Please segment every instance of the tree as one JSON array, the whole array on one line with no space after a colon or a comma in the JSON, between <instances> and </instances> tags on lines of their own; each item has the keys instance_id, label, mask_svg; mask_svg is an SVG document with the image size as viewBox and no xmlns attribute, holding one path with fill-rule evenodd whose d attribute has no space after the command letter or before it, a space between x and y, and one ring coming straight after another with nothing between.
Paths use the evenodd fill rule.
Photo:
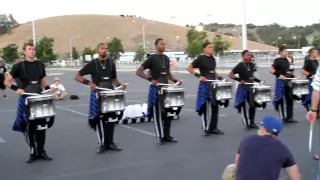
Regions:
<instances>
[{"instance_id":1,"label":"tree","mask_svg":"<svg viewBox=\"0 0 320 180\"><path fill-rule=\"evenodd\" d=\"M19 57L18 46L15 44L8 44L8 45L2 48L1 51L1 58L6 62L12 62L14 59Z\"/></svg>"},{"instance_id":2,"label":"tree","mask_svg":"<svg viewBox=\"0 0 320 180\"><path fill-rule=\"evenodd\" d=\"M13 14L6 15L8 14L0 14L0 34L5 34L9 32L12 28L18 25L19 25L12 15Z\"/></svg>"},{"instance_id":3,"label":"tree","mask_svg":"<svg viewBox=\"0 0 320 180\"><path fill-rule=\"evenodd\" d=\"M206 41L207 35L208 34L204 31L198 31L193 27L189 29L186 35L187 39L187 52L190 57L195 57L200 54L202 53L202 44Z\"/></svg>"},{"instance_id":4,"label":"tree","mask_svg":"<svg viewBox=\"0 0 320 180\"><path fill-rule=\"evenodd\" d=\"M144 58L146 54L146 53L141 45L137 50L135 56L134 57L134 61L138 61L141 62Z\"/></svg>"},{"instance_id":5,"label":"tree","mask_svg":"<svg viewBox=\"0 0 320 180\"><path fill-rule=\"evenodd\" d=\"M85 47L82 52L82 56L89 55L93 56L95 54L95 50L91 49L91 47Z\"/></svg>"},{"instance_id":6,"label":"tree","mask_svg":"<svg viewBox=\"0 0 320 180\"><path fill-rule=\"evenodd\" d=\"M113 60L118 60L120 56L120 53L124 53L124 49L120 39L116 38L114 38L109 42L107 43L109 54L110 52L109 57Z\"/></svg>"},{"instance_id":7,"label":"tree","mask_svg":"<svg viewBox=\"0 0 320 180\"><path fill-rule=\"evenodd\" d=\"M312 45L316 47L320 47L320 37L315 36L315 37L313 38Z\"/></svg>"},{"instance_id":8,"label":"tree","mask_svg":"<svg viewBox=\"0 0 320 180\"><path fill-rule=\"evenodd\" d=\"M49 38L51 37L44 36L43 38L36 42L36 53L35 55L38 60L44 62L48 62L52 60L56 60L57 56L53 51L53 48L54 38ZM28 43L33 42L32 40L29 40Z\"/></svg>"},{"instance_id":9,"label":"tree","mask_svg":"<svg viewBox=\"0 0 320 180\"><path fill-rule=\"evenodd\" d=\"M79 54L75 47L72 47L72 58L74 59L78 59L79 58Z\"/></svg>"},{"instance_id":10,"label":"tree","mask_svg":"<svg viewBox=\"0 0 320 180\"><path fill-rule=\"evenodd\" d=\"M213 43L215 53L218 54L223 54L224 51L229 49L231 47L231 43L222 39L223 38L219 35L215 35L217 36L213 39L212 45Z\"/></svg>"}]
</instances>

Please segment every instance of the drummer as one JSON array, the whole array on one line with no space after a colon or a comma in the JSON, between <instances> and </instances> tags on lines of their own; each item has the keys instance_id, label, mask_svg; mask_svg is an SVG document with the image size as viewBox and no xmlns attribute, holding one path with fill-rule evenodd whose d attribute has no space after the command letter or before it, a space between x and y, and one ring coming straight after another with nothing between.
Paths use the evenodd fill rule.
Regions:
<instances>
[{"instance_id":1,"label":"drummer","mask_svg":"<svg viewBox=\"0 0 320 180\"><path fill-rule=\"evenodd\" d=\"M247 130L254 129L258 129L258 127L255 123L255 121L256 103L254 102L252 88L252 84L245 84L248 83L252 83L257 82L261 84L265 82L253 76L255 67L254 65L251 61L251 54L248 50L244 50L241 55L242 55L243 61L237 64L229 74L229 77L241 83L241 84L238 85L234 107L238 109L238 112L242 114L242 118L243 122L245 125ZM247 110L246 100L248 103L249 107L249 111L248 111ZM236 77L235 74L238 74L239 77ZM247 111L249 114L249 119L248 116Z\"/></svg>"},{"instance_id":2,"label":"drummer","mask_svg":"<svg viewBox=\"0 0 320 180\"><path fill-rule=\"evenodd\" d=\"M204 136L208 136L211 134L218 134L220 135L225 134L220 130L219 130L217 126L218 122L219 108L218 104L215 99L211 99L211 117L208 123L208 110L206 105L209 100L210 94L209 96L210 89L209 82L205 82L208 80L215 80L217 79L221 81L227 80L223 78L216 72L216 59L212 56L213 50L213 45L209 42L207 42L202 45L204 55L200 55L188 66L187 71L191 74L197 77L200 81L197 96L196 107L196 111L202 117L202 121ZM200 74L194 71L194 68L199 68ZM215 97L215 93L214 95L211 97Z\"/></svg>"},{"instance_id":3,"label":"drummer","mask_svg":"<svg viewBox=\"0 0 320 180\"><path fill-rule=\"evenodd\" d=\"M25 61L19 62L12 67L10 74L6 77L5 81L5 85L15 91L19 95L20 95L15 123L13 127L14 131L22 132L25 136L27 142L30 148L30 155L26 162L28 163L32 163L38 159L48 160L52 160L52 157L48 156L44 148L46 137L46 129L39 129L38 126L41 125L42 127L47 125L50 128L53 124L53 119L52 117L48 123L46 119L40 119L32 120L25 119L25 114L28 117L29 112L28 107L25 107L25 96L21 96L25 93L23 92L32 93L41 93L43 88L47 90L51 89L51 94L53 91L48 84L46 80L46 73L44 64L40 61L35 61L35 48L32 43L28 43L24 45L23 49L25 57ZM20 79L20 81L16 81L17 85L12 84L15 79Z\"/></svg>"},{"instance_id":4,"label":"drummer","mask_svg":"<svg viewBox=\"0 0 320 180\"><path fill-rule=\"evenodd\" d=\"M92 129L96 131L98 139L99 145L97 152L99 155L107 151L105 150L119 151L123 150L114 143L114 136L115 122L109 122L109 118L116 119L116 118L121 119L121 114L100 114L100 111L98 107L98 103L99 99L96 99L96 90L95 90L97 86L103 88L114 89L113 85L117 87L121 86L124 90L126 87L126 85L119 82L117 78L117 74L115 65L113 61L107 58L107 46L103 43L97 44L97 54L99 55L97 59L94 59L84 66L75 76L75 80L88 86L92 89L91 92L89 112L89 125ZM86 75L91 75L91 81L83 78Z\"/></svg>"},{"instance_id":5,"label":"drummer","mask_svg":"<svg viewBox=\"0 0 320 180\"><path fill-rule=\"evenodd\" d=\"M169 80L180 85L183 83L175 79L172 75L170 71L170 61L168 57L164 53L166 45L164 39L158 38L155 42L156 54L150 55L146 61L144 61L142 65L137 69L136 74L142 78L148 80L151 84L149 88L148 103L148 110L147 114L153 118L154 122L159 145L163 145L166 142L176 143L178 139L176 139L170 135L171 121L171 117L168 117L163 105L163 100L162 96L159 96L158 93L159 88L158 83L168 84L168 80ZM149 75L144 73L145 69L149 69Z\"/></svg>"},{"instance_id":6,"label":"drummer","mask_svg":"<svg viewBox=\"0 0 320 180\"><path fill-rule=\"evenodd\" d=\"M275 91L274 93L275 95L273 103L275 107L275 108L278 112L279 110L280 118L284 123L296 123L299 121L294 120L293 117L293 100L290 92L291 90L290 86L286 80L286 78L292 78L297 77L299 76L294 76L290 71L290 63L287 58L288 56L288 52L286 48L284 47L280 47L279 50L280 57L274 60L274 61L271 67L270 66L269 72L275 75L276 79L275 87ZM286 101L286 112L285 114L284 105Z\"/></svg>"},{"instance_id":7,"label":"drummer","mask_svg":"<svg viewBox=\"0 0 320 180\"><path fill-rule=\"evenodd\" d=\"M301 74L305 75L309 82L308 87L309 85L309 94L305 96L304 97L302 103L306 108L308 112L310 109L311 101L311 97L312 91L313 89L311 85L312 81L314 78L319 64L317 60L318 55L318 51L317 48L311 48L308 53L309 53L309 58L304 61L304 65L301 70Z\"/></svg>"}]
</instances>

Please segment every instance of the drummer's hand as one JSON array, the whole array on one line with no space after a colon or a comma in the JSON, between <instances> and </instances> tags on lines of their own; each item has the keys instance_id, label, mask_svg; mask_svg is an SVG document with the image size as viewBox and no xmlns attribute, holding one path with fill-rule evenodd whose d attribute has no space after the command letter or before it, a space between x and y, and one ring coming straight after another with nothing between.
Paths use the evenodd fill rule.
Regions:
<instances>
[{"instance_id":1,"label":"drummer's hand","mask_svg":"<svg viewBox=\"0 0 320 180\"><path fill-rule=\"evenodd\" d=\"M312 124L314 124L315 121L317 117L317 113L315 112L309 111L306 116L307 120Z\"/></svg>"},{"instance_id":2,"label":"drummer's hand","mask_svg":"<svg viewBox=\"0 0 320 180\"><path fill-rule=\"evenodd\" d=\"M199 80L200 78L200 81L205 82L208 80L203 76L200 76Z\"/></svg>"},{"instance_id":3,"label":"drummer's hand","mask_svg":"<svg viewBox=\"0 0 320 180\"><path fill-rule=\"evenodd\" d=\"M311 75L313 76L309 77L313 79L315 76L316 75Z\"/></svg>"},{"instance_id":4,"label":"drummer's hand","mask_svg":"<svg viewBox=\"0 0 320 180\"><path fill-rule=\"evenodd\" d=\"M127 88L127 84L121 84L123 90Z\"/></svg>"},{"instance_id":5,"label":"drummer's hand","mask_svg":"<svg viewBox=\"0 0 320 180\"><path fill-rule=\"evenodd\" d=\"M91 82L88 84L91 89L95 89L96 88L96 84L92 82Z\"/></svg>"},{"instance_id":6,"label":"drummer's hand","mask_svg":"<svg viewBox=\"0 0 320 180\"><path fill-rule=\"evenodd\" d=\"M182 85L183 81L181 80L179 80L177 85L180 85L178 86Z\"/></svg>"},{"instance_id":7,"label":"drummer's hand","mask_svg":"<svg viewBox=\"0 0 320 180\"><path fill-rule=\"evenodd\" d=\"M228 80L225 78L221 80L224 82L226 82Z\"/></svg>"},{"instance_id":8,"label":"drummer's hand","mask_svg":"<svg viewBox=\"0 0 320 180\"><path fill-rule=\"evenodd\" d=\"M241 84L245 84L247 82L243 80L240 81Z\"/></svg>"},{"instance_id":9,"label":"drummer's hand","mask_svg":"<svg viewBox=\"0 0 320 180\"><path fill-rule=\"evenodd\" d=\"M294 76L295 78L300 79L300 76Z\"/></svg>"},{"instance_id":10,"label":"drummer's hand","mask_svg":"<svg viewBox=\"0 0 320 180\"><path fill-rule=\"evenodd\" d=\"M159 81L153 80L151 82L152 85L157 86L158 82Z\"/></svg>"},{"instance_id":11,"label":"drummer's hand","mask_svg":"<svg viewBox=\"0 0 320 180\"><path fill-rule=\"evenodd\" d=\"M279 79L285 80L286 78L286 76L282 75L281 76L280 74Z\"/></svg>"},{"instance_id":12,"label":"drummer's hand","mask_svg":"<svg viewBox=\"0 0 320 180\"><path fill-rule=\"evenodd\" d=\"M19 88L20 89L17 89L16 93L21 96L22 94L23 96L24 90Z\"/></svg>"}]
</instances>

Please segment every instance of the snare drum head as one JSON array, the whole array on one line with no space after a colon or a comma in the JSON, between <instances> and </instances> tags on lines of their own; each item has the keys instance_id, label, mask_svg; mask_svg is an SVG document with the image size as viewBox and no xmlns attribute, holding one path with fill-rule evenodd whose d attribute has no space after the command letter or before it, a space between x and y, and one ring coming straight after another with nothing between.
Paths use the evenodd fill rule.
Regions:
<instances>
[{"instance_id":1,"label":"snare drum head","mask_svg":"<svg viewBox=\"0 0 320 180\"><path fill-rule=\"evenodd\" d=\"M99 94L102 95L112 96L116 95L120 95L125 94L125 91L121 90L115 90L111 91L100 91Z\"/></svg>"}]
</instances>

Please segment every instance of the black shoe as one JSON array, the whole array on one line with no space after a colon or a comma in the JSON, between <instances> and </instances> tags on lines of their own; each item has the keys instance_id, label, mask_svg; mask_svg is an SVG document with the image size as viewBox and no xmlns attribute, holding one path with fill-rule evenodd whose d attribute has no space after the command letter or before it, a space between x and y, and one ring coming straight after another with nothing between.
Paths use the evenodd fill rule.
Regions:
<instances>
[{"instance_id":1,"label":"black shoe","mask_svg":"<svg viewBox=\"0 0 320 180\"><path fill-rule=\"evenodd\" d=\"M115 143L110 144L107 148L108 150L117 151L122 151L122 148L118 147Z\"/></svg>"},{"instance_id":2,"label":"black shoe","mask_svg":"<svg viewBox=\"0 0 320 180\"><path fill-rule=\"evenodd\" d=\"M246 125L245 128L247 130L251 130L251 126L250 125Z\"/></svg>"},{"instance_id":3,"label":"black shoe","mask_svg":"<svg viewBox=\"0 0 320 180\"><path fill-rule=\"evenodd\" d=\"M212 134L221 135L224 135L224 132L223 132L218 129L215 129L209 132Z\"/></svg>"},{"instance_id":4,"label":"black shoe","mask_svg":"<svg viewBox=\"0 0 320 180\"><path fill-rule=\"evenodd\" d=\"M35 162L37 159L36 155L34 154L30 154L30 155L26 161L26 163L30 164L31 163Z\"/></svg>"},{"instance_id":5,"label":"black shoe","mask_svg":"<svg viewBox=\"0 0 320 180\"><path fill-rule=\"evenodd\" d=\"M40 153L37 157L39 159L45 160L48 161L50 161L54 159L50 156L48 156L46 152L44 152Z\"/></svg>"},{"instance_id":6,"label":"black shoe","mask_svg":"<svg viewBox=\"0 0 320 180\"><path fill-rule=\"evenodd\" d=\"M291 118L287 118L289 119L284 120L284 123L297 123L299 122Z\"/></svg>"},{"instance_id":7,"label":"black shoe","mask_svg":"<svg viewBox=\"0 0 320 180\"><path fill-rule=\"evenodd\" d=\"M251 124L250 127L252 129L258 129L259 127L255 124Z\"/></svg>"},{"instance_id":8,"label":"black shoe","mask_svg":"<svg viewBox=\"0 0 320 180\"><path fill-rule=\"evenodd\" d=\"M210 132L208 130L204 130L203 135L204 136L210 136Z\"/></svg>"},{"instance_id":9,"label":"black shoe","mask_svg":"<svg viewBox=\"0 0 320 180\"><path fill-rule=\"evenodd\" d=\"M106 147L102 145L100 145L97 150L98 155L99 154L102 154L106 152Z\"/></svg>"},{"instance_id":10,"label":"black shoe","mask_svg":"<svg viewBox=\"0 0 320 180\"><path fill-rule=\"evenodd\" d=\"M164 141L172 143L177 143L178 141L178 140L170 136L165 138L164 137Z\"/></svg>"},{"instance_id":11,"label":"black shoe","mask_svg":"<svg viewBox=\"0 0 320 180\"><path fill-rule=\"evenodd\" d=\"M165 140L163 138L159 138L158 137L157 142L159 145L164 145L165 144Z\"/></svg>"}]
</instances>

